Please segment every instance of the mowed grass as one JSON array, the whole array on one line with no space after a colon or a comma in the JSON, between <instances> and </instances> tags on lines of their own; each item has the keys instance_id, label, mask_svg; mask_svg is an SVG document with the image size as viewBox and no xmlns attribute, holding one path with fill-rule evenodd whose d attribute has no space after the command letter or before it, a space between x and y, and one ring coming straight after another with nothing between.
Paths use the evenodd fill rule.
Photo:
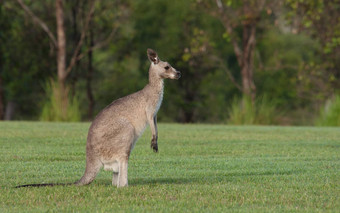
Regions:
<instances>
[{"instance_id":1,"label":"mowed grass","mask_svg":"<svg viewBox=\"0 0 340 213\"><path fill-rule=\"evenodd\" d=\"M340 212L340 128L286 127L199 125L159 124L159 153L155 154L150 148L151 135L148 129L139 140L132 153L129 163L129 187L117 189L111 186L112 173L102 170L93 183L87 186L61 186L34 188L13 188L17 185L35 183L61 183L74 182L82 176L85 168L85 145L89 123L52 123L30 122L0 122L0 163L1 167L0 184L0 212L173 212L315 212Z\"/></svg>"}]
</instances>

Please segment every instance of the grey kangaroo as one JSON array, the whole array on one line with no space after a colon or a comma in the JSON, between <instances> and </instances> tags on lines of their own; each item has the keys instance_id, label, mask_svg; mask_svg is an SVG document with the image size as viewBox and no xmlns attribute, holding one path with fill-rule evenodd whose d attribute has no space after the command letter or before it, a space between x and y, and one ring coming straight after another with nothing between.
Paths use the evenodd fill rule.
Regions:
<instances>
[{"instance_id":1,"label":"grey kangaroo","mask_svg":"<svg viewBox=\"0 0 340 213\"><path fill-rule=\"evenodd\" d=\"M131 152L138 138L142 135L145 128L149 123L152 134L151 147L156 153L158 150L157 113L162 103L164 86L164 79L180 79L181 73L175 69L167 62L161 61L155 51L151 49L147 49L147 54L151 64L149 70L149 82L142 90L114 101L100 112L96 117L89 128L86 149L86 167L85 172L81 179L73 184L80 185L86 185L91 183L95 178L100 169L104 166L104 170L109 170L113 171L112 185L119 187L128 186L128 160ZM28 185L17 186L19 187L36 186L67 185L67 184L32 184Z\"/></svg>"},{"instance_id":2,"label":"grey kangaroo","mask_svg":"<svg viewBox=\"0 0 340 213\"><path fill-rule=\"evenodd\" d=\"M151 64L149 71L149 82L142 90L117 100L113 102L98 114L90 127L87 140L86 153L86 168L85 173L81 179L75 183L78 185L85 185L92 182L103 165L105 170L113 170L113 176L112 184L118 187L123 187L128 185L128 160L131 152L137 140L142 134L148 122L152 133L151 146L155 152L159 151L157 142L158 138L157 125L157 113L160 107L163 97L164 84L163 80L166 78L173 79L179 79L181 74L172 67L169 63L161 61L154 50L148 48L147 54Z\"/></svg>"}]
</instances>

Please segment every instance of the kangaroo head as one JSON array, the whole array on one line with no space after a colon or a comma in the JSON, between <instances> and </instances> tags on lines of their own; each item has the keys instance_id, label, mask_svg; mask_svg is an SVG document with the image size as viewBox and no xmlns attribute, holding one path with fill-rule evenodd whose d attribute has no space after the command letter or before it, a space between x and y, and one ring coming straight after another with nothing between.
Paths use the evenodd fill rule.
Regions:
<instances>
[{"instance_id":1,"label":"kangaroo head","mask_svg":"<svg viewBox=\"0 0 340 213\"><path fill-rule=\"evenodd\" d=\"M181 73L174 68L167 62L161 61L155 51L151 49L147 49L147 54L149 59L151 63L150 71L152 72L158 76L163 79L167 78L172 79L178 79L181 77Z\"/></svg>"}]
</instances>

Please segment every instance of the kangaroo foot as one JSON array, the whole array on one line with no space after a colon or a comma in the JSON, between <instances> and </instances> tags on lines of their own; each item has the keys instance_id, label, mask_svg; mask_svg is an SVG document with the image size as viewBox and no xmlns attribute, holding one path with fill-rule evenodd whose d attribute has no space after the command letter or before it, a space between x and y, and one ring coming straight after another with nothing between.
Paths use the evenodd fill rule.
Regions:
<instances>
[{"instance_id":1,"label":"kangaroo foot","mask_svg":"<svg viewBox=\"0 0 340 213\"><path fill-rule=\"evenodd\" d=\"M158 145L157 141L153 139L151 142L151 148L152 148L154 152L158 152Z\"/></svg>"}]
</instances>

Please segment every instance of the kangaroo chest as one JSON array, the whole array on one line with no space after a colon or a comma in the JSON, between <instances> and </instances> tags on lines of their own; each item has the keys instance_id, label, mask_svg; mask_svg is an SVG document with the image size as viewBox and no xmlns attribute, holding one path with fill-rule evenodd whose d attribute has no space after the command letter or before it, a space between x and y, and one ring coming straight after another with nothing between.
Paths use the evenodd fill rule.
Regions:
<instances>
[{"instance_id":1,"label":"kangaroo chest","mask_svg":"<svg viewBox=\"0 0 340 213\"><path fill-rule=\"evenodd\" d=\"M158 101L156 103L155 110L154 114L156 115L159 110L163 100L163 90L159 95Z\"/></svg>"},{"instance_id":2,"label":"kangaroo chest","mask_svg":"<svg viewBox=\"0 0 340 213\"><path fill-rule=\"evenodd\" d=\"M162 81L158 83L160 84L153 85L148 88L148 94L149 94L147 99L148 105L147 110L154 115L156 115L159 110L162 103L163 99L164 86Z\"/></svg>"}]
</instances>

